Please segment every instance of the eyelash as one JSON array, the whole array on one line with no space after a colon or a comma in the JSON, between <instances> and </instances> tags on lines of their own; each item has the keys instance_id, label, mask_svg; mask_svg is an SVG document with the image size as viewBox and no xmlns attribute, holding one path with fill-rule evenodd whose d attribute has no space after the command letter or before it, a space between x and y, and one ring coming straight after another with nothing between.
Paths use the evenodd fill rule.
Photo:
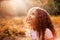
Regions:
<instances>
[{"instance_id":1,"label":"eyelash","mask_svg":"<svg viewBox=\"0 0 60 40\"><path fill-rule=\"evenodd\" d=\"M31 14L34 15L34 13Z\"/></svg>"}]
</instances>

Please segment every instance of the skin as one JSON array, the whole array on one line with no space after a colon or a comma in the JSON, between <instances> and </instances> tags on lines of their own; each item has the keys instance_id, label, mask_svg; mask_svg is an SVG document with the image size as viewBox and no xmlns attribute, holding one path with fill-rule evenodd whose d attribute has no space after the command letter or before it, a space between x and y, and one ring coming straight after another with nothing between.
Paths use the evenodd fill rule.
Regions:
<instances>
[{"instance_id":1,"label":"skin","mask_svg":"<svg viewBox=\"0 0 60 40\"><path fill-rule=\"evenodd\" d=\"M36 13L31 13L29 14L28 14L27 18L26 22L27 20L27 25L28 23L30 27L31 26L31 29L34 29L32 27L35 27L35 25L37 22L36 17Z\"/></svg>"}]
</instances>

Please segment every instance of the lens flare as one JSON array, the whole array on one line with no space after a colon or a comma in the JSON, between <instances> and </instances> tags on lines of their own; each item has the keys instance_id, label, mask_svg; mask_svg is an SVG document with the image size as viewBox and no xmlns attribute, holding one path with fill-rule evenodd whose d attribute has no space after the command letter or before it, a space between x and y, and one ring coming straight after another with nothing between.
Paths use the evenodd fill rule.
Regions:
<instances>
[{"instance_id":1,"label":"lens flare","mask_svg":"<svg viewBox=\"0 0 60 40\"><path fill-rule=\"evenodd\" d=\"M16 10L14 11L15 13L24 11L25 13L26 9L26 3L22 0L12 0L9 2L13 10ZM16 13L16 15L17 15L17 14Z\"/></svg>"},{"instance_id":2,"label":"lens flare","mask_svg":"<svg viewBox=\"0 0 60 40\"><path fill-rule=\"evenodd\" d=\"M21 0L4 0L6 1L2 1L1 4L1 8L5 15L5 13L6 13L10 14L14 16L17 16L20 15L18 16L25 15L27 9L25 8L27 8L26 5L25 1Z\"/></svg>"}]
</instances>

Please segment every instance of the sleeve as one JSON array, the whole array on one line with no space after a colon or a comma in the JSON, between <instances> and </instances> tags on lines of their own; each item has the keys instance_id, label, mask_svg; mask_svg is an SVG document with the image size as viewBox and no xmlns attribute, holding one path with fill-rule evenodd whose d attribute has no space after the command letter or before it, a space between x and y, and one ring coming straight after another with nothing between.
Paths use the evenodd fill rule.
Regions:
<instances>
[{"instance_id":1,"label":"sleeve","mask_svg":"<svg viewBox=\"0 0 60 40\"><path fill-rule=\"evenodd\" d=\"M52 33L50 29L49 31L48 27L45 32L45 38L49 39L52 38L53 38L53 34Z\"/></svg>"}]
</instances>

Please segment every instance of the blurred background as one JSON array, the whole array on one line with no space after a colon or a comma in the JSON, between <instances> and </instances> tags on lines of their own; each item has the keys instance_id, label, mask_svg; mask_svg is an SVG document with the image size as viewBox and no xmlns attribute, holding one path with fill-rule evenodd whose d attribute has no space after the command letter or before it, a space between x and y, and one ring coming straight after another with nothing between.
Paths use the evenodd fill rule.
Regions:
<instances>
[{"instance_id":1,"label":"blurred background","mask_svg":"<svg viewBox=\"0 0 60 40\"><path fill-rule=\"evenodd\" d=\"M3 14L4 11L4 15L6 13L7 14L8 13L14 15L23 16L21 15L26 15L28 13L26 13L31 7L38 6L47 10L51 15L56 15L54 16L60 15L60 7L59 9L60 5L60 0L0 0L0 15ZM23 11L25 12L22 12Z\"/></svg>"},{"instance_id":2,"label":"blurred background","mask_svg":"<svg viewBox=\"0 0 60 40\"><path fill-rule=\"evenodd\" d=\"M15 35L20 33L20 30L18 30L24 26L24 22L23 21L25 17L26 16L28 11L29 11L29 9L33 7L37 7L37 6L42 8L48 11L51 16L51 19L56 31L57 35L56 40L60 40L60 0L0 0L0 40L2 40L3 37L12 36L16 36ZM23 32L25 31L21 31ZM25 33L21 33L23 34ZM12 37L12 38L13 38L14 37Z\"/></svg>"}]
</instances>

